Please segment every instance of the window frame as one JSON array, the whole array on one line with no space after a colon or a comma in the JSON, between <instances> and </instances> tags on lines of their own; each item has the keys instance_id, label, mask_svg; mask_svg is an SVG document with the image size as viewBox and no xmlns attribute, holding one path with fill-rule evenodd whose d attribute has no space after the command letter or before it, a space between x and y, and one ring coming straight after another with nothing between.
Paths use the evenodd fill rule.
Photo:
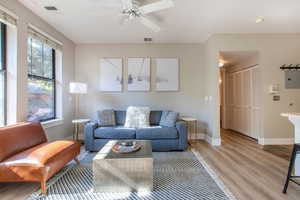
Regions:
<instances>
[{"instance_id":1,"label":"window frame","mask_svg":"<svg viewBox=\"0 0 300 200\"><path fill-rule=\"evenodd\" d=\"M53 84L53 93L54 103L53 101L54 116L46 119L38 120L41 122L45 122L57 119L57 104L56 83L56 51L55 49L51 47L52 49L52 78L50 78L42 76L32 74L32 66L29 67L31 67L30 72L31 70L31 74L28 69L27 75L28 73L28 81L30 78L32 79L45 81L52 82ZM44 63L44 48L45 42L41 41L43 45L42 59L43 65ZM29 36L28 38L30 38L31 40L30 48L31 52L31 58L32 56L32 39L35 39L35 38ZM37 38L36 40L38 40ZM32 58L31 59L32 61Z\"/></svg>"},{"instance_id":2,"label":"window frame","mask_svg":"<svg viewBox=\"0 0 300 200\"><path fill-rule=\"evenodd\" d=\"M4 124L3 124L4 126L7 125L7 58L6 60L7 54L7 25L1 22L0 21L1 31L1 39L0 37L1 43L1 50L0 54L3 65L0 69L0 73L3 73L4 79L4 109L3 107L4 111Z\"/></svg>"}]
</instances>

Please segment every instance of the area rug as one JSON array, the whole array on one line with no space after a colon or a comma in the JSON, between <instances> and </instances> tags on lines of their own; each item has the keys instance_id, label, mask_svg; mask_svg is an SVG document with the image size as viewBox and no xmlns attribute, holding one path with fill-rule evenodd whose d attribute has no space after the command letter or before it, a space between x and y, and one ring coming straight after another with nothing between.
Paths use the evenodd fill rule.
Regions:
<instances>
[{"instance_id":1,"label":"area rug","mask_svg":"<svg viewBox=\"0 0 300 200\"><path fill-rule=\"evenodd\" d=\"M94 193L93 190L92 159L96 154L86 154L81 160L81 164L77 165L72 163L61 171L58 175L50 180L48 186L48 196L40 194L40 191L36 192L29 197L28 200L76 200L80 199L85 200L91 199L96 200L136 200L140 199L145 200L187 199L190 200L236 200L230 192L205 162L199 153L195 153L191 151L184 152L153 152L154 162L154 190L150 193L140 193L136 192L128 193Z\"/></svg>"}]
</instances>

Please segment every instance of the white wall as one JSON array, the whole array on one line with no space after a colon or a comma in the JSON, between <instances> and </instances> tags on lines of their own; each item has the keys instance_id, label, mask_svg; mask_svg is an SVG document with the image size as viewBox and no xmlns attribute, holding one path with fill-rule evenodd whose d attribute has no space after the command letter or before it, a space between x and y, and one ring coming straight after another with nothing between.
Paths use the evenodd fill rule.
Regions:
<instances>
[{"instance_id":1,"label":"white wall","mask_svg":"<svg viewBox=\"0 0 300 200\"><path fill-rule=\"evenodd\" d=\"M74 79L74 68L75 44L44 21L22 5L16 0L0 0L0 6L4 7L13 13L18 16L17 27L17 88L17 109L16 107L17 115L17 121L20 122L26 120L27 110L27 36L28 38L27 29L29 23L33 25L57 40L63 43L63 109L63 113L64 123L58 126L45 129L50 140L64 138L72 134L72 128L71 119L73 118L74 104L69 98L68 89L68 83Z\"/></svg>"},{"instance_id":2,"label":"white wall","mask_svg":"<svg viewBox=\"0 0 300 200\"><path fill-rule=\"evenodd\" d=\"M280 116L281 112L300 112L300 92L296 89L288 90L284 88L284 73L279 68L282 64L289 63L295 64L300 63L300 59L299 55L300 49L300 34L220 34L212 36L205 44L206 50L205 55L206 63L205 67L206 73L206 93L213 95L213 102L206 112L212 113L208 123L209 124L208 131L213 134L214 137L219 137L219 112L218 83L217 79L218 69L218 57L220 51L259 51L259 62L262 76L261 82L262 92L261 96L262 102L262 134L260 137L266 140L273 139L272 141L282 141L282 139L286 139L293 138L293 126L289 123L287 119ZM281 100L277 102L272 100L272 96L267 93L270 84L279 84L281 92L280 91ZM289 103L293 103L293 106L289 106Z\"/></svg>"},{"instance_id":3,"label":"white wall","mask_svg":"<svg viewBox=\"0 0 300 200\"><path fill-rule=\"evenodd\" d=\"M206 125L202 123L205 116L202 112L205 106L203 94L204 86L203 61L203 45L199 44L126 44L119 45L115 44L103 44L85 45L84 44L76 46L76 80L88 83L89 91L87 95L82 95L80 98L79 112L81 116L96 119L96 111L104 108L125 109L131 105L136 105L149 106L153 109L169 109L180 112L182 114L196 117L199 121L199 128L198 132L204 133ZM155 76L154 67L152 64L152 87L151 92L127 92L126 84L123 92L117 93L104 93L99 91L99 64L100 58L107 57L123 57L125 62L127 57L178 57L180 61L180 92L155 92L154 78ZM124 70L125 83L127 76L127 67L124 63Z\"/></svg>"}]
</instances>

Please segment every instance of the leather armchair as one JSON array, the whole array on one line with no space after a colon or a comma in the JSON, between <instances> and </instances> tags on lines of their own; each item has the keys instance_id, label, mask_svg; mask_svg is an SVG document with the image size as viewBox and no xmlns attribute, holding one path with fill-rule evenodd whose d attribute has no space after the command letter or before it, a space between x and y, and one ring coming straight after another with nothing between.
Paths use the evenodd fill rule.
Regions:
<instances>
[{"instance_id":1,"label":"leather armchair","mask_svg":"<svg viewBox=\"0 0 300 200\"><path fill-rule=\"evenodd\" d=\"M40 182L41 184L42 193L46 194L46 181L52 177L56 173L64 167L67 163L73 159L78 163L80 163L76 157L80 152L80 144L73 141L62 141L48 142L44 130L39 122L33 122L31 123L23 123L11 126L0 128L0 182Z\"/></svg>"}]
</instances>

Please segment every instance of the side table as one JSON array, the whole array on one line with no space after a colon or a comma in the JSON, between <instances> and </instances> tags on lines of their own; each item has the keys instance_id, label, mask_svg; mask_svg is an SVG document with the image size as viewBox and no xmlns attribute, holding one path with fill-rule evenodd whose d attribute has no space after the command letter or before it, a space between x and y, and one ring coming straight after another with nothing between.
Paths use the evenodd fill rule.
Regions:
<instances>
[{"instance_id":1,"label":"side table","mask_svg":"<svg viewBox=\"0 0 300 200\"><path fill-rule=\"evenodd\" d=\"M80 128L81 126L86 124L86 123L90 122L90 119L74 119L76 120L72 120L72 122L74 125L74 126L73 140L80 142L79 137ZM81 142L83 142L82 140Z\"/></svg>"},{"instance_id":2,"label":"side table","mask_svg":"<svg viewBox=\"0 0 300 200\"><path fill-rule=\"evenodd\" d=\"M190 117L181 117L180 119L186 122L188 126L188 139L189 141L193 139L197 139L197 119Z\"/></svg>"}]
</instances>

